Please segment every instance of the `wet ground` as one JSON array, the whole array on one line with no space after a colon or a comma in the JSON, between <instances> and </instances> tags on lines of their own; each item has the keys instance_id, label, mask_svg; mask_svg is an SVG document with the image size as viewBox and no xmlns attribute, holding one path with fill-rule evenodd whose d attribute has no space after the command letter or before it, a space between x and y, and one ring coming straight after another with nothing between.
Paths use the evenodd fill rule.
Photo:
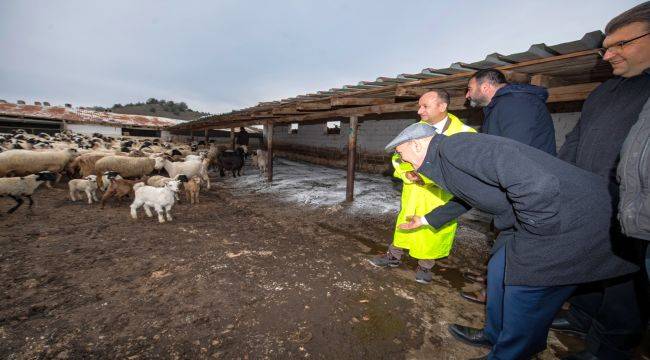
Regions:
<instances>
[{"instance_id":1,"label":"wet ground","mask_svg":"<svg viewBox=\"0 0 650 360\"><path fill-rule=\"evenodd\" d=\"M484 223L468 220L462 222L453 255L435 268L434 282L428 286L414 282L414 261L390 271L369 266L367 259L383 252L390 239L399 193L392 189L389 179L362 175L356 189L358 201L354 205L344 204L344 172L278 160L274 185L268 185L252 168L241 178L213 178L213 189L202 192L199 205L190 206L186 201L173 207L174 221L160 225L140 212L138 221L129 219L128 200L121 204L110 202L104 211L97 205L69 201L64 184L36 192L34 209L22 208L12 215L0 214L0 359L66 358L165 358L284 359L294 358L343 359L464 359L484 355L488 350L469 347L452 339L446 329L450 323L457 322L477 327L483 325L483 306L459 299L458 290L474 290L478 286L464 281L461 270L481 267L488 238ZM560 341L551 333L548 349L539 358L552 359L581 344L568 338ZM0 211L5 212L13 201L0 197ZM305 191L311 192L306 202Z\"/></svg>"}]
</instances>

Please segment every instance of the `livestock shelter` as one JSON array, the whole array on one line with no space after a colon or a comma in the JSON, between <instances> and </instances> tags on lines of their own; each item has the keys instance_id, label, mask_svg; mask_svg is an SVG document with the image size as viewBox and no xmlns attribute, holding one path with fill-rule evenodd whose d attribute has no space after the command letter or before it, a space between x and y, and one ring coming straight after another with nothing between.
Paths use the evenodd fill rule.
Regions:
<instances>
[{"instance_id":1,"label":"livestock shelter","mask_svg":"<svg viewBox=\"0 0 650 360\"><path fill-rule=\"evenodd\" d=\"M199 132L215 128L235 128L240 126L264 125L264 134L269 159L275 154L287 158L334 166L347 167L347 200L352 201L355 169L371 172L381 172L390 157L383 150L384 145L405 127L420 118L417 114L419 96L432 89L445 89L452 95L449 110L471 126L480 127L483 112L469 107L465 97L467 82L474 72L481 69L495 68L501 70L511 83L526 83L547 87L549 94L547 103L555 124L557 145L561 146L566 135L577 123L584 100L598 85L612 76L611 66L597 54L605 35L600 31L585 33L581 39L556 45L534 44L527 51L505 55L493 53L474 63L457 62L444 69L427 68L418 73L406 73L393 77L379 77L373 81L362 81L358 83L279 100L259 103L255 106L217 115L212 115L170 127L170 132L187 131ZM272 181L273 173L271 165L267 180Z\"/></svg>"}]
</instances>

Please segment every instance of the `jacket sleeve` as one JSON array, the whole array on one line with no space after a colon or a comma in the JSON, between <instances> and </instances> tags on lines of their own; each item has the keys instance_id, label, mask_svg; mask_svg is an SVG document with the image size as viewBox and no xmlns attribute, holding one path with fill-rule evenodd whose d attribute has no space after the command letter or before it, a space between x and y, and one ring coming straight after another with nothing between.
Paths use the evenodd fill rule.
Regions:
<instances>
[{"instance_id":1,"label":"jacket sleeve","mask_svg":"<svg viewBox=\"0 0 650 360\"><path fill-rule=\"evenodd\" d=\"M582 117L575 126L566 136L565 141L558 153L558 158L570 163L575 164L577 160L577 149L579 144L580 138L580 132Z\"/></svg>"},{"instance_id":2,"label":"jacket sleeve","mask_svg":"<svg viewBox=\"0 0 650 360\"><path fill-rule=\"evenodd\" d=\"M444 158L453 168L466 173L477 179L481 182L504 190L510 201L519 224L529 232L540 235L547 235L556 233L560 227L559 204L559 179L546 171L541 166L519 152L517 147L507 144L499 144L488 149L475 141L468 139L473 142L467 146L456 146L444 147L441 152Z\"/></svg>"},{"instance_id":3,"label":"jacket sleeve","mask_svg":"<svg viewBox=\"0 0 650 360\"><path fill-rule=\"evenodd\" d=\"M469 205L460 199L454 197L449 201L445 204L436 208L424 216L427 221L429 225L435 228L439 228L448 223L457 219L458 217L471 209Z\"/></svg>"}]
</instances>

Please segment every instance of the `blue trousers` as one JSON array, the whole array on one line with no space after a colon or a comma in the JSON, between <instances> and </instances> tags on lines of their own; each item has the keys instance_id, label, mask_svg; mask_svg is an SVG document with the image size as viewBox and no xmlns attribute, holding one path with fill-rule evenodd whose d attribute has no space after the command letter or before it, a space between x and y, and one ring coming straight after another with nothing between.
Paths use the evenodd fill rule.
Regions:
<instances>
[{"instance_id":1,"label":"blue trousers","mask_svg":"<svg viewBox=\"0 0 650 360\"><path fill-rule=\"evenodd\" d=\"M506 258L505 246L503 246L493 254L488 264L487 281L487 294L485 334L487 338L494 346L487 359L527 359L546 348L547 337L549 329L555 315L577 286L520 286L504 285Z\"/></svg>"}]
</instances>

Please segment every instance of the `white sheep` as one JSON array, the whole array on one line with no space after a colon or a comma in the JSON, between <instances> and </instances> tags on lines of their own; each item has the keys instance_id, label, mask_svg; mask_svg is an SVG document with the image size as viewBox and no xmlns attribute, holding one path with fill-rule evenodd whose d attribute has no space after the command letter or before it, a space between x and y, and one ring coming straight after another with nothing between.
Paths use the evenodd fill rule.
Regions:
<instances>
[{"instance_id":1,"label":"white sheep","mask_svg":"<svg viewBox=\"0 0 650 360\"><path fill-rule=\"evenodd\" d=\"M200 176L206 183L206 188L210 190L210 183L207 168L209 164L209 159L204 159L203 161L197 160L187 160L183 162L173 162L168 159L164 159L164 167L168 174L170 178L175 178L180 175L185 175L189 179L195 176Z\"/></svg>"},{"instance_id":2,"label":"white sheep","mask_svg":"<svg viewBox=\"0 0 650 360\"><path fill-rule=\"evenodd\" d=\"M0 178L8 175L19 176L23 176L37 173L43 171L49 171L57 174L63 170L76 153L73 149L57 151L41 151L19 150L10 150L0 153Z\"/></svg>"},{"instance_id":3,"label":"white sheep","mask_svg":"<svg viewBox=\"0 0 650 360\"><path fill-rule=\"evenodd\" d=\"M262 174L266 173L267 169L267 165L268 161L267 160L268 154L265 150L258 149L253 157L254 157L254 162L259 169L261 174Z\"/></svg>"},{"instance_id":4,"label":"white sheep","mask_svg":"<svg viewBox=\"0 0 650 360\"><path fill-rule=\"evenodd\" d=\"M96 175L104 174L107 171L112 171L116 172L125 178L140 177L150 174L155 169L162 169L163 165L163 159L161 158L131 157L125 156L108 156L98 160L95 164L95 169ZM103 189L103 179L101 179L99 184Z\"/></svg>"},{"instance_id":5,"label":"white sheep","mask_svg":"<svg viewBox=\"0 0 650 360\"><path fill-rule=\"evenodd\" d=\"M163 210L166 215L167 221L172 221L171 210L174 203L175 195L179 190L180 180L170 180L163 188L157 188L152 186L148 186L143 183L138 183L134 185L135 198L130 207L131 211L131 216L133 219L137 219L137 210L140 206L144 207L145 212L148 217L152 217L151 208L153 207L157 213L159 223L164 223Z\"/></svg>"},{"instance_id":6,"label":"white sheep","mask_svg":"<svg viewBox=\"0 0 650 360\"><path fill-rule=\"evenodd\" d=\"M73 179L68 182L69 190L69 194L72 201L76 201L76 192L85 192L88 200L88 204L92 204L92 200L99 201L99 200L96 194L96 191L98 187L97 182L97 177L94 175L90 175L82 179Z\"/></svg>"},{"instance_id":7,"label":"white sheep","mask_svg":"<svg viewBox=\"0 0 650 360\"><path fill-rule=\"evenodd\" d=\"M7 212L12 213L23 204L23 196L27 197L29 201L29 208L33 206L33 201L31 197L35 190L45 181L54 181L57 175L49 171L45 171L30 175L23 177L16 177L0 178L0 196L8 196L15 200L17 204Z\"/></svg>"}]
</instances>

